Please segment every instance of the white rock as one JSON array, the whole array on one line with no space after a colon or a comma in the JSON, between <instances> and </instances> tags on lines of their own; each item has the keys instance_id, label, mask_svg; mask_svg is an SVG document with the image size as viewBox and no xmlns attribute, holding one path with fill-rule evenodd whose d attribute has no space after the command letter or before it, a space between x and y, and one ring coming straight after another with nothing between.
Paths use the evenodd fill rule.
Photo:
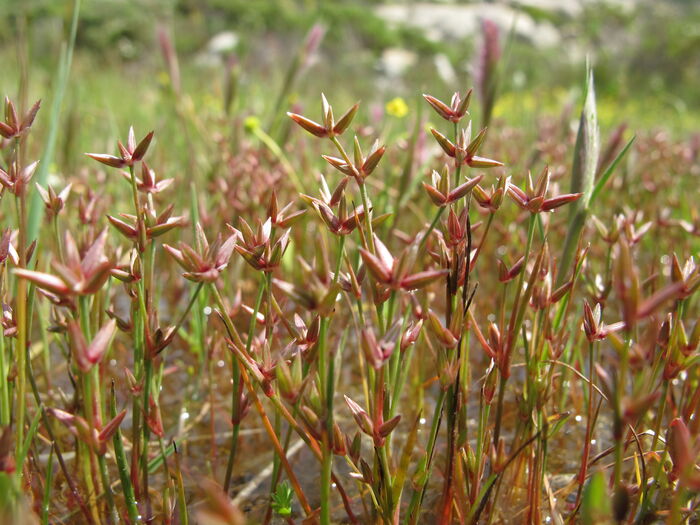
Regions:
<instances>
[{"instance_id":1,"label":"white rock","mask_svg":"<svg viewBox=\"0 0 700 525\"><path fill-rule=\"evenodd\" d=\"M547 22L535 22L530 16L506 5L486 3L479 3L464 5L453 5L429 3L415 3L410 6L394 4L380 5L375 12L390 25L404 25L422 30L425 36L434 40L459 39L480 34L482 21L487 18L497 24L505 34L513 27L516 34L526 37L538 46L547 47L558 44L561 39L560 34L553 25Z\"/></svg>"},{"instance_id":2,"label":"white rock","mask_svg":"<svg viewBox=\"0 0 700 525\"><path fill-rule=\"evenodd\" d=\"M212 37L207 44L207 52L213 54L225 54L235 50L239 41L239 36L234 31L225 31L217 34Z\"/></svg>"},{"instance_id":3,"label":"white rock","mask_svg":"<svg viewBox=\"0 0 700 525\"><path fill-rule=\"evenodd\" d=\"M449 85L453 85L457 83L457 76L455 71L448 57L445 54L441 53L434 57L434 64L436 68L438 74L445 84Z\"/></svg>"},{"instance_id":4,"label":"white rock","mask_svg":"<svg viewBox=\"0 0 700 525\"><path fill-rule=\"evenodd\" d=\"M387 48L382 53L379 64L379 68L386 76L394 78L399 77L409 68L416 64L417 56L415 53L402 48Z\"/></svg>"}]
</instances>

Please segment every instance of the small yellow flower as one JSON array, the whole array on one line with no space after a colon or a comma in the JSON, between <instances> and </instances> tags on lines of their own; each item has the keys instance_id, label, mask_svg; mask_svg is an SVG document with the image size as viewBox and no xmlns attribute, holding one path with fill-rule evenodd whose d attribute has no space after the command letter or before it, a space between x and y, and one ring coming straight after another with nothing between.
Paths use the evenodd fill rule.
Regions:
<instances>
[{"instance_id":1,"label":"small yellow flower","mask_svg":"<svg viewBox=\"0 0 700 525\"><path fill-rule=\"evenodd\" d=\"M165 71L159 71L156 76L157 81L160 86L161 87L166 88L170 86L170 78L169 74Z\"/></svg>"},{"instance_id":2,"label":"small yellow flower","mask_svg":"<svg viewBox=\"0 0 700 525\"><path fill-rule=\"evenodd\" d=\"M409 108L404 99L400 97L396 97L388 102L385 107L387 113L392 116L399 118L405 117L408 113Z\"/></svg>"},{"instance_id":3,"label":"small yellow flower","mask_svg":"<svg viewBox=\"0 0 700 525\"><path fill-rule=\"evenodd\" d=\"M255 116L248 116L244 121L244 129L249 132L254 132L261 127L261 123L259 118Z\"/></svg>"}]
</instances>

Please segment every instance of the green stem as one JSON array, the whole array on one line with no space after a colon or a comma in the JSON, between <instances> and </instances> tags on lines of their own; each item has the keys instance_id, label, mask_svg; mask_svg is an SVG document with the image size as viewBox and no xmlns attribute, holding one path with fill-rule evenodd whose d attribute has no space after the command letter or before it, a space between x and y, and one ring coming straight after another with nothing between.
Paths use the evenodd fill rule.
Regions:
<instances>
[{"instance_id":1,"label":"green stem","mask_svg":"<svg viewBox=\"0 0 700 525\"><path fill-rule=\"evenodd\" d=\"M149 476L149 471L148 467L149 457L148 452L150 436L150 430L148 425L148 421L150 406L151 386L153 371L152 359L144 355L144 380L142 408L142 437L141 464L143 488L145 498L148 499Z\"/></svg>"},{"instance_id":2,"label":"green stem","mask_svg":"<svg viewBox=\"0 0 700 525\"><path fill-rule=\"evenodd\" d=\"M508 377L504 372L509 371L510 363L510 356L515 342L518 337L525 310L526 304L520 304L525 274L527 270L527 265L529 260L534 234L534 228L536 220L536 214L531 213L529 217L527 239L523 265L519 275L511 317L510 325L508 331L505 353L506 352L504 368L501 371L501 378L499 383L499 387L493 443L497 446L500 435L502 421L504 396Z\"/></svg>"},{"instance_id":3,"label":"green stem","mask_svg":"<svg viewBox=\"0 0 700 525\"><path fill-rule=\"evenodd\" d=\"M227 331L234 345L230 345L241 372L240 376L248 391L260 415L267 432L274 446L289 480L297 495L299 500L307 515L311 515L311 511L305 496L297 482L296 478L288 462L284 451L265 413L264 408L258 398L250 379L247 374L249 373L255 377L256 370L252 366L249 361L248 355L244 354L243 348L245 345L226 310L218 290L214 289L215 298ZM274 395L274 390L268 398L287 422L309 447L318 461L322 460L322 454L317 443L288 411L278 395ZM354 515L347 496L338 477L332 474L332 481L336 484L346 511L354 523L355 521Z\"/></svg>"},{"instance_id":4,"label":"green stem","mask_svg":"<svg viewBox=\"0 0 700 525\"><path fill-rule=\"evenodd\" d=\"M52 445L50 451L47 466L47 470L45 480L44 495L42 503L41 521L42 525L48 525L48 519L53 481L53 471L54 449L54 445Z\"/></svg>"},{"instance_id":5,"label":"green stem","mask_svg":"<svg viewBox=\"0 0 700 525\"><path fill-rule=\"evenodd\" d=\"M443 213L446 208L444 206L439 208L435 216L428 229L423 236L419 244L419 252L423 252L422 251L430 235L435 228Z\"/></svg>"},{"instance_id":6,"label":"green stem","mask_svg":"<svg viewBox=\"0 0 700 525\"><path fill-rule=\"evenodd\" d=\"M198 296L204 285L204 282L200 282L195 289L189 300L185 310L178 320L175 326L174 325L173 333L177 333L189 314Z\"/></svg>"},{"instance_id":7,"label":"green stem","mask_svg":"<svg viewBox=\"0 0 700 525\"><path fill-rule=\"evenodd\" d=\"M390 516L394 516L394 507L396 503L392 501L392 478L388 455L386 441L385 444L377 449L375 447L375 454L378 454L379 462L382 474L382 489L381 491L384 495L386 503L385 514L388 522Z\"/></svg>"},{"instance_id":8,"label":"green stem","mask_svg":"<svg viewBox=\"0 0 700 525\"><path fill-rule=\"evenodd\" d=\"M101 406L101 401L99 377L99 365L95 365L87 372L82 374L83 378L83 401L86 418L90 427L94 429L98 429L98 422L102 421ZM119 519L110 485L108 471L104 455L96 453L100 478L106 498L112 523L118 523ZM79 320L82 333L87 341L91 340L89 297L85 295L79 297Z\"/></svg>"},{"instance_id":9,"label":"green stem","mask_svg":"<svg viewBox=\"0 0 700 525\"><path fill-rule=\"evenodd\" d=\"M16 310L16 324L17 328L16 353L18 375L17 376L17 414L15 423L17 435L16 440L16 454L19 455L24 439L24 430L26 399L26 377L27 347L27 319L28 315L27 308L27 280L19 279L17 283ZM26 251L26 214L23 195L21 196L19 206L19 236L18 247L20 268L26 267L25 255ZM23 465L17 465L17 475L22 476Z\"/></svg>"},{"instance_id":10,"label":"green stem","mask_svg":"<svg viewBox=\"0 0 700 525\"><path fill-rule=\"evenodd\" d=\"M165 447L164 442L161 436L158 436L159 445L162 461L164 467L166 480L166 487L164 491L163 505L164 509L164 518L167 524L172 521L172 506L170 503L170 498L175 492L169 467L167 461L168 454Z\"/></svg>"},{"instance_id":11,"label":"green stem","mask_svg":"<svg viewBox=\"0 0 700 525\"><path fill-rule=\"evenodd\" d=\"M54 236L60 261L64 261L63 248L63 244L61 241L58 225L58 215L55 215L52 221L53 229Z\"/></svg>"},{"instance_id":12,"label":"green stem","mask_svg":"<svg viewBox=\"0 0 700 525\"><path fill-rule=\"evenodd\" d=\"M153 356L145 347L147 324L149 320L149 311L153 302L153 279L155 248L155 244L152 240L148 245L143 217L137 208L137 221L139 229L140 247L145 253L138 251L142 264L142 277L138 284L138 304L141 321L139 327L140 336L139 341L140 350L139 352L142 364L143 394L141 406L141 437L142 441L140 450L136 449L141 455L140 460L143 488L147 520L151 517L149 489L149 452L150 430L148 423L153 377ZM135 207L139 205L135 180L132 167L132 175L131 179ZM157 403L158 390L152 393Z\"/></svg>"},{"instance_id":13,"label":"green stem","mask_svg":"<svg viewBox=\"0 0 700 525\"><path fill-rule=\"evenodd\" d=\"M511 348L517 338L520 331L520 322L521 324L525 305L520 304L523 289L523 285L532 246L534 234L534 230L537 214L530 214L528 225L527 239L523 265L519 275L515 298L513 306L513 312L518 314L513 318L516 320L515 324L509 332L510 341Z\"/></svg>"},{"instance_id":14,"label":"green stem","mask_svg":"<svg viewBox=\"0 0 700 525\"><path fill-rule=\"evenodd\" d=\"M329 320L327 316L321 319L318 343L318 365L319 381L325 404L324 416L325 424L322 442L322 468L320 482L321 507L320 520L322 525L330 525L330 492L332 464L332 448L333 410L332 387L333 380L330 372L327 339Z\"/></svg>"},{"instance_id":15,"label":"green stem","mask_svg":"<svg viewBox=\"0 0 700 525\"><path fill-rule=\"evenodd\" d=\"M96 523L102 523L99 519L100 512L97 509L96 488L93 480L92 459L93 461L92 451L86 443L79 441L78 445L79 447L80 461L83 471L84 480L87 492L88 505L92 514L93 518ZM94 428L92 420L88 399L90 399L90 384L84 373L83 375L83 393L84 397L83 401L85 414L90 428Z\"/></svg>"},{"instance_id":16,"label":"green stem","mask_svg":"<svg viewBox=\"0 0 700 525\"><path fill-rule=\"evenodd\" d=\"M628 333L626 337L625 343L621 356L615 391L615 402L614 427L615 449L614 482L615 491L621 488L623 455L624 449L624 434L622 416L622 401L624 397L626 386L626 377L629 365L629 353L632 343L632 334Z\"/></svg>"},{"instance_id":17,"label":"green stem","mask_svg":"<svg viewBox=\"0 0 700 525\"><path fill-rule=\"evenodd\" d=\"M369 199L364 181L358 179L358 184L360 191L363 206L365 213L365 223L367 232L367 236L369 240L369 245L371 253L376 253L374 239L372 224L372 216ZM340 143L337 137L333 135L330 139L336 147L346 163L351 166L354 164L343 147Z\"/></svg>"},{"instance_id":18,"label":"green stem","mask_svg":"<svg viewBox=\"0 0 700 525\"><path fill-rule=\"evenodd\" d=\"M176 442L173 440L172 444L173 444L175 463L176 467L177 495L179 518L181 525L189 525L189 519L185 491L179 457L179 453Z\"/></svg>"},{"instance_id":19,"label":"green stem","mask_svg":"<svg viewBox=\"0 0 700 525\"><path fill-rule=\"evenodd\" d=\"M345 241L346 237L341 235L338 240L338 252L334 275L332 283L337 284L339 277L344 254Z\"/></svg>"},{"instance_id":20,"label":"green stem","mask_svg":"<svg viewBox=\"0 0 700 525\"><path fill-rule=\"evenodd\" d=\"M430 470L433 457L441 420L443 407L447 392L441 388L439 395L436 401L428 443L426 449L426 455L417 468L418 478L418 485L414 490L407 514L407 522L413 525L419 522L420 512L429 476L427 475Z\"/></svg>"},{"instance_id":21,"label":"green stem","mask_svg":"<svg viewBox=\"0 0 700 525\"><path fill-rule=\"evenodd\" d=\"M110 513L111 523L115 524L119 523L119 516L115 504L112 491L110 484L107 466L104 455L98 455L98 461L101 479L103 487L104 493L106 496L108 506Z\"/></svg>"},{"instance_id":22,"label":"green stem","mask_svg":"<svg viewBox=\"0 0 700 525\"><path fill-rule=\"evenodd\" d=\"M500 437L502 416L503 412L504 397L506 388L507 378L504 374L500 374L499 385L496 409L495 417L494 440L494 446L497 446Z\"/></svg>"},{"instance_id":23,"label":"green stem","mask_svg":"<svg viewBox=\"0 0 700 525\"><path fill-rule=\"evenodd\" d=\"M228 494L230 486L237 449L237 445L240 425L239 405L240 401L240 371L238 360L234 358L232 362L233 388L232 393L232 409L233 431L231 444L224 481L224 491ZM266 276L263 272L260 282L254 310L250 322L247 341L245 342L246 351L249 355L255 331L255 325L265 289L267 280ZM228 319L223 301L219 292L215 285L212 282L212 287L216 303L218 307L222 312L223 319ZM233 332L232 327L228 327L229 331Z\"/></svg>"},{"instance_id":24,"label":"green stem","mask_svg":"<svg viewBox=\"0 0 700 525\"><path fill-rule=\"evenodd\" d=\"M588 467L590 451L590 443L593 432L594 415L593 414L593 403L594 387L595 377L594 379L595 370L594 366L595 360L595 343L589 342L589 359L588 366L589 382L587 406L587 416L584 448L578 482L579 482L574 508L578 508L581 498Z\"/></svg>"},{"instance_id":25,"label":"green stem","mask_svg":"<svg viewBox=\"0 0 700 525\"><path fill-rule=\"evenodd\" d=\"M654 434L652 440L651 451L655 450L659 439L659 435L661 430L661 425L666 406L666 402L668 394L669 386L669 381L664 380L662 390L662 394L660 399L661 403L657 415L654 427Z\"/></svg>"},{"instance_id":26,"label":"green stem","mask_svg":"<svg viewBox=\"0 0 700 525\"><path fill-rule=\"evenodd\" d=\"M127 457L124 448L121 430L118 428L113 437L113 443L116 461L121 482L121 486L130 522L135 525L139 522L139 514L130 475ZM117 417L116 398L114 391L114 385L112 382L111 392L110 413L110 418Z\"/></svg>"},{"instance_id":27,"label":"green stem","mask_svg":"<svg viewBox=\"0 0 700 525\"><path fill-rule=\"evenodd\" d=\"M325 403L325 409L324 413L325 427L323 436L322 459L322 466L320 484L321 505L320 520L322 525L330 525L330 510L331 503L330 498L333 452L332 442L333 438L333 408L335 377L333 364L328 345L328 329L330 322L330 317L324 317L321 319L318 343L318 365L319 381ZM338 281L342 262L345 242L345 236L340 235L338 239L338 250L334 276L333 277L332 286L336 285Z\"/></svg>"},{"instance_id":28,"label":"green stem","mask_svg":"<svg viewBox=\"0 0 700 525\"><path fill-rule=\"evenodd\" d=\"M130 179L130 183L132 191L132 195L134 210L137 222L139 253L144 249L146 244L145 231L141 214L138 192L134 170L134 165L129 165Z\"/></svg>"},{"instance_id":29,"label":"green stem","mask_svg":"<svg viewBox=\"0 0 700 525\"><path fill-rule=\"evenodd\" d=\"M249 325L248 335L245 346L246 352L250 354L252 343L255 333L255 327L257 322L257 318L260 308L268 279L266 273L262 273L258 289L258 293Z\"/></svg>"},{"instance_id":30,"label":"green stem","mask_svg":"<svg viewBox=\"0 0 700 525\"><path fill-rule=\"evenodd\" d=\"M84 415L90 429L96 429L96 413L98 390L93 390L92 374L98 372L97 367L93 366L88 372L80 372L83 390L83 405ZM85 446L84 468L86 477L86 482L92 493L89 499L94 514L96 511L96 496L94 492L92 476L92 465L94 465L94 456L97 456L100 474L103 485L107 477L105 461L100 461L101 456L94 454L90 447ZM79 321L82 333L87 342L91 340L91 336L89 322L89 297L84 295L79 297ZM114 502L111 498L111 492L108 492L110 510L114 512ZM108 484L104 490L108 491Z\"/></svg>"},{"instance_id":31,"label":"green stem","mask_svg":"<svg viewBox=\"0 0 700 525\"><path fill-rule=\"evenodd\" d=\"M478 246L477 245L476 251L474 255L470 260L470 266L473 268L475 265L481 252L487 236L490 230L495 214L495 212L490 212L487 221L487 223Z\"/></svg>"},{"instance_id":32,"label":"green stem","mask_svg":"<svg viewBox=\"0 0 700 525\"><path fill-rule=\"evenodd\" d=\"M391 394L389 408L388 418L390 419L394 416L405 381L411 363L414 345L409 346L405 351L405 355L402 355L401 348L401 340L407 324L408 317L411 313L411 309L406 308L402 321L402 327L395 344L395 349L391 356L389 364L390 368L390 390ZM390 439L391 433L388 437Z\"/></svg>"},{"instance_id":33,"label":"green stem","mask_svg":"<svg viewBox=\"0 0 700 525\"><path fill-rule=\"evenodd\" d=\"M9 383L7 379L8 373L8 362L6 354L5 339L1 329L0 331L0 424L4 427L10 425L10 406ZM0 274L0 279L2 278Z\"/></svg>"},{"instance_id":34,"label":"green stem","mask_svg":"<svg viewBox=\"0 0 700 525\"><path fill-rule=\"evenodd\" d=\"M454 187L456 187L459 185L462 166L462 164L455 162L455 166ZM454 122L453 132L455 144L458 143L459 127L457 122Z\"/></svg>"},{"instance_id":35,"label":"green stem","mask_svg":"<svg viewBox=\"0 0 700 525\"><path fill-rule=\"evenodd\" d=\"M149 497L148 488L148 471L147 467L148 461L148 430L147 426L148 404L148 397L150 393L150 372L146 374L150 358L146 355L145 346L145 325L148 321L145 292L144 278L138 281L136 288L137 296L137 307L133 313L134 373L137 381L142 383L144 390L144 397L140 399L134 395L132 406L134 424L132 428L132 469L133 479L139 479L138 472L140 467L144 486L142 487L136 486L137 496L143 495L147 510ZM137 243L137 252L142 264L142 271L145 276L150 271L143 266L144 259ZM138 207L138 196L134 191L134 205ZM132 172L132 188L136 189ZM143 399L147 400L144 404Z\"/></svg>"},{"instance_id":36,"label":"green stem","mask_svg":"<svg viewBox=\"0 0 700 525\"><path fill-rule=\"evenodd\" d=\"M363 207L365 211L365 220L367 232L368 232L369 246L372 253L376 253L372 224L370 204L366 188L366 184L364 182L359 185Z\"/></svg>"}]
</instances>

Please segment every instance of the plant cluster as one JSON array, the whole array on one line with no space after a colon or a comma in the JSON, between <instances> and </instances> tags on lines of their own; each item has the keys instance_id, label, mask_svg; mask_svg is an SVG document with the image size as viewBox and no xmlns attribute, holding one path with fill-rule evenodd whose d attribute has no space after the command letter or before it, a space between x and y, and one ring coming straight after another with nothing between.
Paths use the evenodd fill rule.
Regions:
<instances>
[{"instance_id":1,"label":"plant cluster","mask_svg":"<svg viewBox=\"0 0 700 525\"><path fill-rule=\"evenodd\" d=\"M132 128L115 154L86 154L117 197L96 192L91 174L77 177L62 190L32 184L37 164L26 159L39 102L22 115L8 99L0 127L3 236L0 242L0 293L3 314L0 335L0 508L9 521L31 506L42 523L189 523L245 523L241 509L229 499L252 456L270 450L272 466L260 521L381 523L584 522L645 523L660 517L677 524L696 515L700 485L700 371L697 354L700 332L694 293L700 284L700 269L690 255L700 227L694 216L678 217L643 196L634 210L622 204L623 190L639 183L654 198L656 166L679 164L678 172L697 162L697 147L665 144L659 135L636 144L638 171L612 178L633 145L616 132L600 154L592 78L590 74L576 140L553 124L542 124L532 159L513 149L524 147L513 132L474 131L469 113L472 91L454 94L450 102L423 95L441 125L430 127L431 145L418 119L413 134L388 147L373 139L370 127L355 126L360 104L353 105L339 117L323 94L320 120L289 112L290 121L312 137L274 121L289 142L283 145L251 120L246 126L260 145L216 143L219 170L206 179L159 178L153 168L154 132L138 140ZM28 225L33 191L41 197L45 227L32 239ZM296 166L315 166L314 158L326 161L327 175L298 177ZM194 439L196 430L209 432L203 440ZM607 217L601 203L616 206ZM186 421L198 409L197 422Z\"/></svg>"}]
</instances>

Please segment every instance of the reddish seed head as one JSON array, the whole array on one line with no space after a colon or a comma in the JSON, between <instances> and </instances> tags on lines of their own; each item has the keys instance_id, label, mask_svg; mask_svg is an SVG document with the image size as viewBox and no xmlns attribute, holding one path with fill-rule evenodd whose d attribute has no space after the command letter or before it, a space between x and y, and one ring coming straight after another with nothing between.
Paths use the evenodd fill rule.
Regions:
<instances>
[{"instance_id":1,"label":"reddish seed head","mask_svg":"<svg viewBox=\"0 0 700 525\"><path fill-rule=\"evenodd\" d=\"M450 122L456 123L460 121L464 116L468 114L468 110L472 94L472 89L469 89L463 98L458 91L453 94L450 105L447 104L432 96L427 94L423 94L424 98L437 113L444 119Z\"/></svg>"},{"instance_id":2,"label":"reddish seed head","mask_svg":"<svg viewBox=\"0 0 700 525\"><path fill-rule=\"evenodd\" d=\"M324 94L322 94L322 108L323 124L320 124L299 114L288 112L287 115L294 121L309 133L320 138L333 137L343 134L354 118L359 107L359 102L350 107L337 122L335 121L332 108L328 102Z\"/></svg>"},{"instance_id":3,"label":"reddish seed head","mask_svg":"<svg viewBox=\"0 0 700 525\"><path fill-rule=\"evenodd\" d=\"M127 166L131 167L143 159L149 147L154 135L154 131L149 132L138 144L136 142L133 127L130 127L126 147L118 141L118 148L120 152L120 156L106 154L86 153L87 156L107 166L117 168L122 168Z\"/></svg>"},{"instance_id":4,"label":"reddish seed head","mask_svg":"<svg viewBox=\"0 0 700 525\"><path fill-rule=\"evenodd\" d=\"M5 121L0 121L0 135L6 139L13 139L18 138L26 132L31 127L40 108L41 101L36 101L20 121L16 111L14 103L7 97L5 99Z\"/></svg>"}]
</instances>

